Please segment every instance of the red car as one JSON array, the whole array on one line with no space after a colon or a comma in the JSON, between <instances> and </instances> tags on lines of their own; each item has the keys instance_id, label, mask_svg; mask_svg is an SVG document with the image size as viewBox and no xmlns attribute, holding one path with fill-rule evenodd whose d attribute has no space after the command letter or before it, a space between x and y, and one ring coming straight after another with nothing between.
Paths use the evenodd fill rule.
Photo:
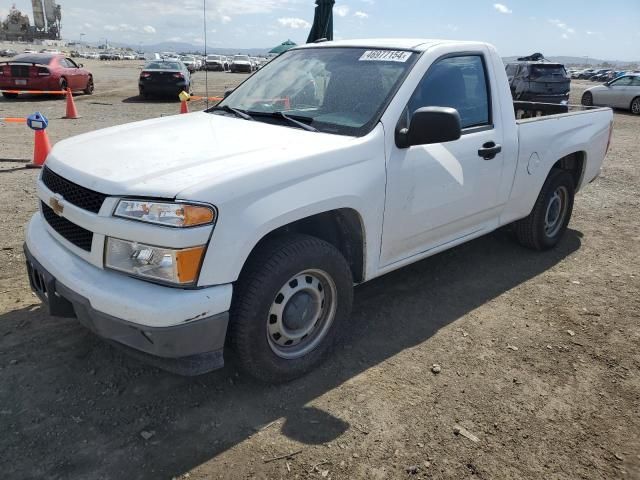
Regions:
<instances>
[{"instance_id":1,"label":"red car","mask_svg":"<svg viewBox=\"0 0 640 480\"><path fill-rule=\"evenodd\" d=\"M78 65L71 59L59 54L21 54L8 61L0 62L0 90L42 91L63 90L69 88L73 91L82 91L87 94L92 94L94 90L93 76L89 71L84 69L82 64ZM4 98L16 98L18 94L14 93L3 93Z\"/></svg>"}]
</instances>

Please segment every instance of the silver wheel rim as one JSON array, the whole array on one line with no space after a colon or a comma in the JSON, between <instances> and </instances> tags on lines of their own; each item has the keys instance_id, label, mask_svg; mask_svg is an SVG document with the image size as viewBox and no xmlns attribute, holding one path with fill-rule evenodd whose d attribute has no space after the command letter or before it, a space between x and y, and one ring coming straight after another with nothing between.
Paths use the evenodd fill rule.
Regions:
<instances>
[{"instance_id":1,"label":"silver wheel rim","mask_svg":"<svg viewBox=\"0 0 640 480\"><path fill-rule=\"evenodd\" d=\"M632 113L636 114L640 114L640 99L635 99L632 105Z\"/></svg>"},{"instance_id":2,"label":"silver wheel rim","mask_svg":"<svg viewBox=\"0 0 640 480\"><path fill-rule=\"evenodd\" d=\"M565 186L561 186L556 189L547 205L545 216L545 226L544 224L545 235L550 238L555 237L562 227L563 226L567 211L567 206L568 192Z\"/></svg>"},{"instance_id":3,"label":"silver wheel rim","mask_svg":"<svg viewBox=\"0 0 640 480\"><path fill-rule=\"evenodd\" d=\"M326 272L314 269L304 271L295 275L280 288L273 301L268 314L266 324L268 343L273 352L279 357L290 360L302 357L316 348L326 336L332 324L335 317L337 303L337 290L334 282Z\"/></svg>"}]
</instances>

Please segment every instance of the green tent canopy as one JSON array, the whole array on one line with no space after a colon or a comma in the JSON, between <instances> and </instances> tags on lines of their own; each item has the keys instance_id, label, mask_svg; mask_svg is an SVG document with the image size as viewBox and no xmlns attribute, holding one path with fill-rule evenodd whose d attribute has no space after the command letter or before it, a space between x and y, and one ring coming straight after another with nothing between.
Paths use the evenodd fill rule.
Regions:
<instances>
[{"instance_id":1,"label":"green tent canopy","mask_svg":"<svg viewBox=\"0 0 640 480\"><path fill-rule=\"evenodd\" d=\"M297 44L290 40L288 40L275 47L268 52L271 54L279 54L297 46Z\"/></svg>"},{"instance_id":2,"label":"green tent canopy","mask_svg":"<svg viewBox=\"0 0 640 480\"><path fill-rule=\"evenodd\" d=\"M313 24L308 38L306 43L312 43L320 39L333 40L333 7L335 3L335 0L316 0L316 5Z\"/></svg>"}]
</instances>

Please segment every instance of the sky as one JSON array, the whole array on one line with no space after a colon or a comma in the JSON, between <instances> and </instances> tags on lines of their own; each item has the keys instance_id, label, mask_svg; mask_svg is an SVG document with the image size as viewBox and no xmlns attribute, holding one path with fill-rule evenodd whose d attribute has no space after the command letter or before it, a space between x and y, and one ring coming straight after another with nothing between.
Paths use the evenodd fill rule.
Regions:
<instances>
[{"instance_id":1,"label":"sky","mask_svg":"<svg viewBox=\"0 0 640 480\"><path fill-rule=\"evenodd\" d=\"M337 0L334 9L334 34L336 39L386 37L439 38L486 41L495 45L502 56L521 55L540 52L548 56L567 55L613 60L640 60L640 0L502 0L498 3L484 0ZM84 33L84 41L93 42L115 41L139 45L149 45L161 42L185 42L200 46L204 45L203 2L207 4L207 42L210 48L262 48L274 46L289 38L301 44L306 40L314 14L314 0L132 0L58 0L63 12L62 32L65 39L76 40ZM11 4L32 16L30 0L0 0L0 18L4 18Z\"/></svg>"}]
</instances>

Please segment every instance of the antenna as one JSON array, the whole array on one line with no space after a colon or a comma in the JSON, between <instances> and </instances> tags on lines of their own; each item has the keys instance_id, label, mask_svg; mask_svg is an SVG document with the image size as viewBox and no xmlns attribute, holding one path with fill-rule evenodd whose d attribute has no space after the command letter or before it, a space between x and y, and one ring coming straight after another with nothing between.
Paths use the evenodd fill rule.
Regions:
<instances>
[{"instance_id":1,"label":"antenna","mask_svg":"<svg viewBox=\"0 0 640 480\"><path fill-rule=\"evenodd\" d=\"M207 14L206 5L207 0L203 0L203 15L204 37L204 53L205 61L204 59L205 75L205 87L206 105L206 109L209 110L209 101L208 80L208 69L206 64L207 52L207 23L206 12Z\"/></svg>"}]
</instances>

